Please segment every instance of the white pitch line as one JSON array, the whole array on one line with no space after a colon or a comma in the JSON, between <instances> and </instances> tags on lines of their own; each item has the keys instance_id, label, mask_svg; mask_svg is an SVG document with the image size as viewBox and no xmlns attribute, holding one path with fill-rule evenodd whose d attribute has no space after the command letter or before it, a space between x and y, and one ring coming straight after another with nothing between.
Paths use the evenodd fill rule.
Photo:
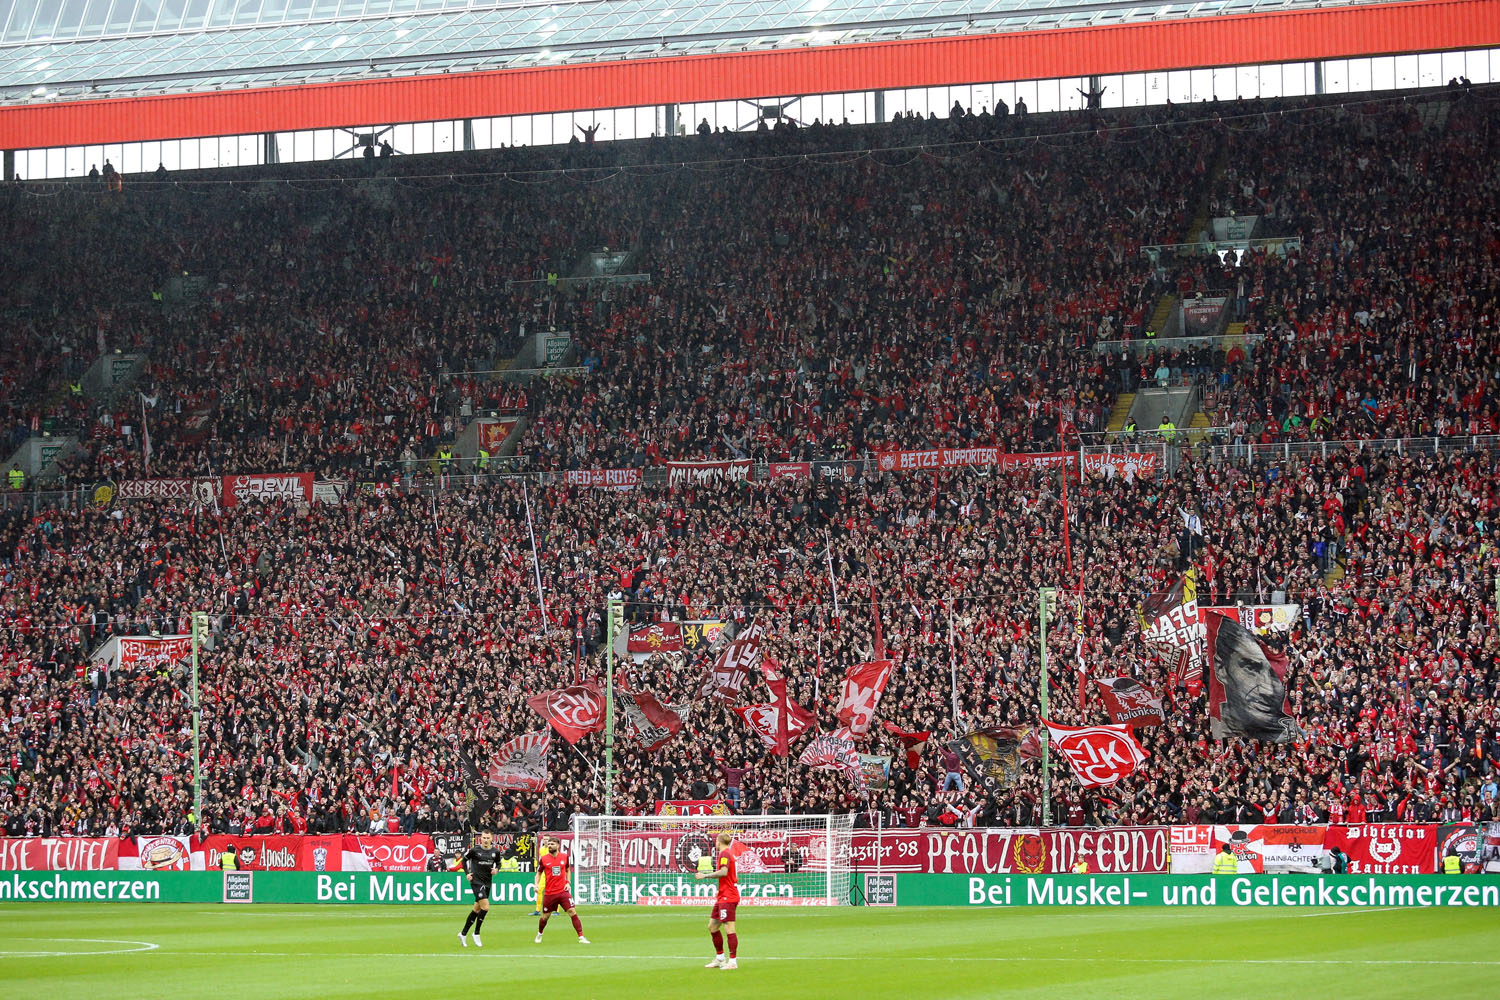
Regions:
<instances>
[{"instance_id":1,"label":"white pitch line","mask_svg":"<svg viewBox=\"0 0 1500 1000\"><path fill-rule=\"evenodd\" d=\"M135 947L85 951L25 950L0 950L0 957L17 958L62 957L85 957L103 955L134 954L157 950L160 946L152 942L118 939L33 938L29 937L7 937L6 942L21 942L25 941L55 943L79 943L131 945Z\"/></svg>"},{"instance_id":2,"label":"white pitch line","mask_svg":"<svg viewBox=\"0 0 1500 1000\"><path fill-rule=\"evenodd\" d=\"M1364 913L1376 913L1407 909L1406 907L1396 907L1386 907L1346 910L1339 910L1327 912L1294 914L1290 915L1299 918L1326 917L1335 916L1356 915Z\"/></svg>"},{"instance_id":3,"label":"white pitch line","mask_svg":"<svg viewBox=\"0 0 1500 1000\"><path fill-rule=\"evenodd\" d=\"M1263 959L1157 958L1103 956L906 956L885 954L864 956L749 956L744 959L750 962L830 962L837 961L867 963L871 961L945 963L1044 963L1107 962L1112 964L1183 965L1221 964L1233 965L1424 966L1500 966L1500 960L1339 959ZM252 951L246 952L178 950L158 952L164 955L196 955L241 958L311 957L356 960L375 958L451 958L472 961L478 958L501 960L507 959L572 961L577 960L609 961L688 962L704 959L704 955L620 955L589 953L566 955L533 952L451 951L436 953L376 953L366 952L344 955L331 955L325 951L281 952Z\"/></svg>"}]
</instances>

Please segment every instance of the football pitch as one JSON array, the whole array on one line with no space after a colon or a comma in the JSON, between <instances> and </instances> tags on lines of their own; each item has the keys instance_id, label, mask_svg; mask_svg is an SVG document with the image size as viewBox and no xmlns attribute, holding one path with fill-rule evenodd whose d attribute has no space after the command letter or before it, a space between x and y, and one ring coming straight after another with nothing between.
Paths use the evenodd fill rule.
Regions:
<instances>
[{"instance_id":1,"label":"football pitch","mask_svg":"<svg viewBox=\"0 0 1500 1000\"><path fill-rule=\"evenodd\" d=\"M465 908L86 904L0 904L0 996L244 1000L307 998L373 1000L438 997L675 998L975 998L1008 997L1152 998L1255 995L1378 998L1494 998L1500 971L1500 912L1482 910L1306 909L1273 910L925 909L743 910L739 921L740 969L722 972L701 967L712 954L703 909L580 909L591 945L578 945L564 914L551 922L543 945L532 944L537 922L515 907L496 908L486 921L483 950L459 947L456 936Z\"/></svg>"}]
</instances>

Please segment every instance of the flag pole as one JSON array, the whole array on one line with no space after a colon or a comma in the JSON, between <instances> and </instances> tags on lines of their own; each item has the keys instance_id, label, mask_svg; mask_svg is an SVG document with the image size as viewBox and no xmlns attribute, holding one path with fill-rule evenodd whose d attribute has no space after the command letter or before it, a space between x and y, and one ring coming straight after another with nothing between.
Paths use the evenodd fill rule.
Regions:
<instances>
[{"instance_id":1,"label":"flag pole","mask_svg":"<svg viewBox=\"0 0 1500 1000\"><path fill-rule=\"evenodd\" d=\"M827 566L834 605L834 613L836 617L841 617L832 555L831 550L831 536L825 527L825 554L827 562ZM1500 598L1500 581L1497 581L1497 598Z\"/></svg>"},{"instance_id":2,"label":"flag pole","mask_svg":"<svg viewBox=\"0 0 1500 1000\"><path fill-rule=\"evenodd\" d=\"M202 612L192 612L191 617L191 695L193 718L193 773L194 833L203 826L202 801L201 747L200 741L201 713L199 664L199 650L202 634L206 627L207 615Z\"/></svg>"},{"instance_id":3,"label":"flag pole","mask_svg":"<svg viewBox=\"0 0 1500 1000\"><path fill-rule=\"evenodd\" d=\"M529 493L523 478L523 499L525 503L528 525L528 530L531 542L534 577L537 590L544 636L550 633L547 612L540 574L536 540L529 498Z\"/></svg>"},{"instance_id":4,"label":"flag pole","mask_svg":"<svg viewBox=\"0 0 1500 1000\"><path fill-rule=\"evenodd\" d=\"M1039 625L1040 671L1039 696L1041 719L1046 720L1048 713L1047 627L1049 614L1049 603L1056 598L1056 588L1044 587L1039 590ZM1043 720L1038 733L1041 751L1042 789L1041 813L1043 826L1051 826L1049 747L1049 732Z\"/></svg>"},{"instance_id":5,"label":"flag pole","mask_svg":"<svg viewBox=\"0 0 1500 1000\"><path fill-rule=\"evenodd\" d=\"M953 610L953 603L950 599L948 603L948 641L950 656L950 684L953 720L955 728L960 724L960 713L957 680Z\"/></svg>"},{"instance_id":6,"label":"flag pole","mask_svg":"<svg viewBox=\"0 0 1500 1000\"><path fill-rule=\"evenodd\" d=\"M623 609L618 599L610 598L606 606L606 661L607 665L605 719L605 751L603 815L611 815L614 762L614 714L613 710L614 666L614 647L618 621L622 617Z\"/></svg>"}]
</instances>

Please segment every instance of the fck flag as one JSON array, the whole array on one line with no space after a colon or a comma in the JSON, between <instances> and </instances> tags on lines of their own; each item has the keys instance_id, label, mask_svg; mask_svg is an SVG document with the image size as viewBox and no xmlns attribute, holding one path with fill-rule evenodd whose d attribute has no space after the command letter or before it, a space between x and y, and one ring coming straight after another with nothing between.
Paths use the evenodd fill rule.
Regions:
<instances>
[{"instance_id":1,"label":"fck flag","mask_svg":"<svg viewBox=\"0 0 1500 1000\"><path fill-rule=\"evenodd\" d=\"M550 749L551 733L545 729L540 731L521 735L501 746L492 757L488 772L488 784L496 789L541 792L547 784L548 774L547 756Z\"/></svg>"},{"instance_id":2,"label":"fck flag","mask_svg":"<svg viewBox=\"0 0 1500 1000\"><path fill-rule=\"evenodd\" d=\"M684 648L683 629L679 622L655 622L630 625L627 642L628 652L633 653L681 652Z\"/></svg>"},{"instance_id":3,"label":"fck flag","mask_svg":"<svg viewBox=\"0 0 1500 1000\"><path fill-rule=\"evenodd\" d=\"M1105 707L1113 723L1136 727L1159 726L1164 722L1161 700L1152 690L1130 677L1108 677L1097 679Z\"/></svg>"},{"instance_id":4,"label":"fck flag","mask_svg":"<svg viewBox=\"0 0 1500 1000\"><path fill-rule=\"evenodd\" d=\"M559 734L571 744L575 744L586 733L603 730L605 712L604 697L596 682L588 681L583 684L541 693L527 700L527 704L544 717Z\"/></svg>"},{"instance_id":5,"label":"fck flag","mask_svg":"<svg viewBox=\"0 0 1500 1000\"><path fill-rule=\"evenodd\" d=\"M779 756L787 756L789 741L796 738L815 724L815 718L811 712L783 698L771 704L756 704L732 708L746 724L758 734L769 749Z\"/></svg>"},{"instance_id":6,"label":"fck flag","mask_svg":"<svg viewBox=\"0 0 1500 1000\"><path fill-rule=\"evenodd\" d=\"M1054 744L1067 760L1081 785L1086 788L1108 787L1131 774L1149 755L1134 739L1130 727L1121 725L1106 725L1082 727L1061 726L1042 719Z\"/></svg>"},{"instance_id":7,"label":"fck flag","mask_svg":"<svg viewBox=\"0 0 1500 1000\"><path fill-rule=\"evenodd\" d=\"M873 721L877 705L890 676L892 665L892 660L881 658L851 667L843 683L836 717L856 736L867 734Z\"/></svg>"}]
</instances>

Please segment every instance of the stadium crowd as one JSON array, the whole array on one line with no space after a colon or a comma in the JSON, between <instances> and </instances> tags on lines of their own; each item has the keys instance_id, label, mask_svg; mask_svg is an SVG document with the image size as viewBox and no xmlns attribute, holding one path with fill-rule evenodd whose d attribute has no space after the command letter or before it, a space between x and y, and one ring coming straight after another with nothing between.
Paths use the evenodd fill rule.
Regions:
<instances>
[{"instance_id":1,"label":"stadium crowd","mask_svg":"<svg viewBox=\"0 0 1500 1000\"><path fill-rule=\"evenodd\" d=\"M995 444L1014 452L1070 446L1103 425L1113 400L1166 364L1212 380L1207 406L1242 442L1489 433L1495 429L1496 201L1491 107L1478 93L1448 107L1438 128L1403 103L1275 115L1262 108L1154 112L1168 128L1135 129L1127 115L1062 118L1019 143L1015 121L977 115L891 123L877 153L677 170L618 170L620 157L669 162L673 142L704 150L857 151L860 132L827 127L563 151L579 170L517 193L507 182L340 184L288 167L289 184L146 189L39 204L7 192L4 273L31 259L66 261L57 284L27 279L8 288L6 418L19 437L43 418L83 429L84 446L67 468L76 483L146 475L141 412L151 428L150 476L290 470L388 483L510 390L467 373L493 368L544 324L572 331L587 377L532 383L520 451L542 469L642 466L673 458L859 458L881 448ZM1071 487L1067 547L1055 474L977 470L606 490L499 480L434 491L417 481L349 491L339 504L203 507L147 502L102 507L38 500L0 512L0 822L10 834L157 830L455 829L462 820L455 747L488 748L544 725L525 698L604 671L603 602L620 593L635 616L766 622L768 650L827 730L843 670L873 653L873 596L896 667L878 714L905 732L932 734L913 751L879 728L865 748L894 755L890 787L860 800L845 777L777 760L731 711L694 695L710 653L657 657L634 668L630 683L690 708L688 731L654 754L623 747L616 808L650 810L654 799L729 797L747 811L857 810L891 824L1037 823L1042 792L1035 765L994 801L954 768L945 740L970 726L1035 724L1037 585L1083 586L1051 632L1054 722L1103 719L1081 676L1129 673L1166 692L1167 674L1139 640L1135 603L1196 565L1207 603L1298 601L1304 614L1283 641L1294 659L1292 707L1308 738L1280 748L1208 740L1203 703L1172 691L1168 724L1143 734L1151 759L1123 786L1083 794L1061 773L1052 781L1052 815L1067 823L1495 817L1499 683L1494 609L1496 470L1489 451L1416 455L1335 448L1317 459L1244 462L1183 452L1154 478L1094 475ZM1094 341L1144 337L1160 293L1229 290L1249 332L1266 336L1251 354L1097 355ZM210 611L214 641L202 660L205 815L191 817L191 714L186 665L136 672L99 670L87 656L111 635L182 634L190 607ZM1181 239L1207 202L1303 238L1300 253L1151 268L1136 247ZM553 828L602 805L598 733L553 747L548 792L505 796L493 824ZM100 344L152 353L141 395L101 407L50 381ZM652 279L596 298L555 293L545 278L593 246L634 246ZM1000 144L919 152L889 146L989 136ZM535 600L529 510L547 606ZM545 164L545 151L506 151L519 165Z\"/></svg>"}]
</instances>

